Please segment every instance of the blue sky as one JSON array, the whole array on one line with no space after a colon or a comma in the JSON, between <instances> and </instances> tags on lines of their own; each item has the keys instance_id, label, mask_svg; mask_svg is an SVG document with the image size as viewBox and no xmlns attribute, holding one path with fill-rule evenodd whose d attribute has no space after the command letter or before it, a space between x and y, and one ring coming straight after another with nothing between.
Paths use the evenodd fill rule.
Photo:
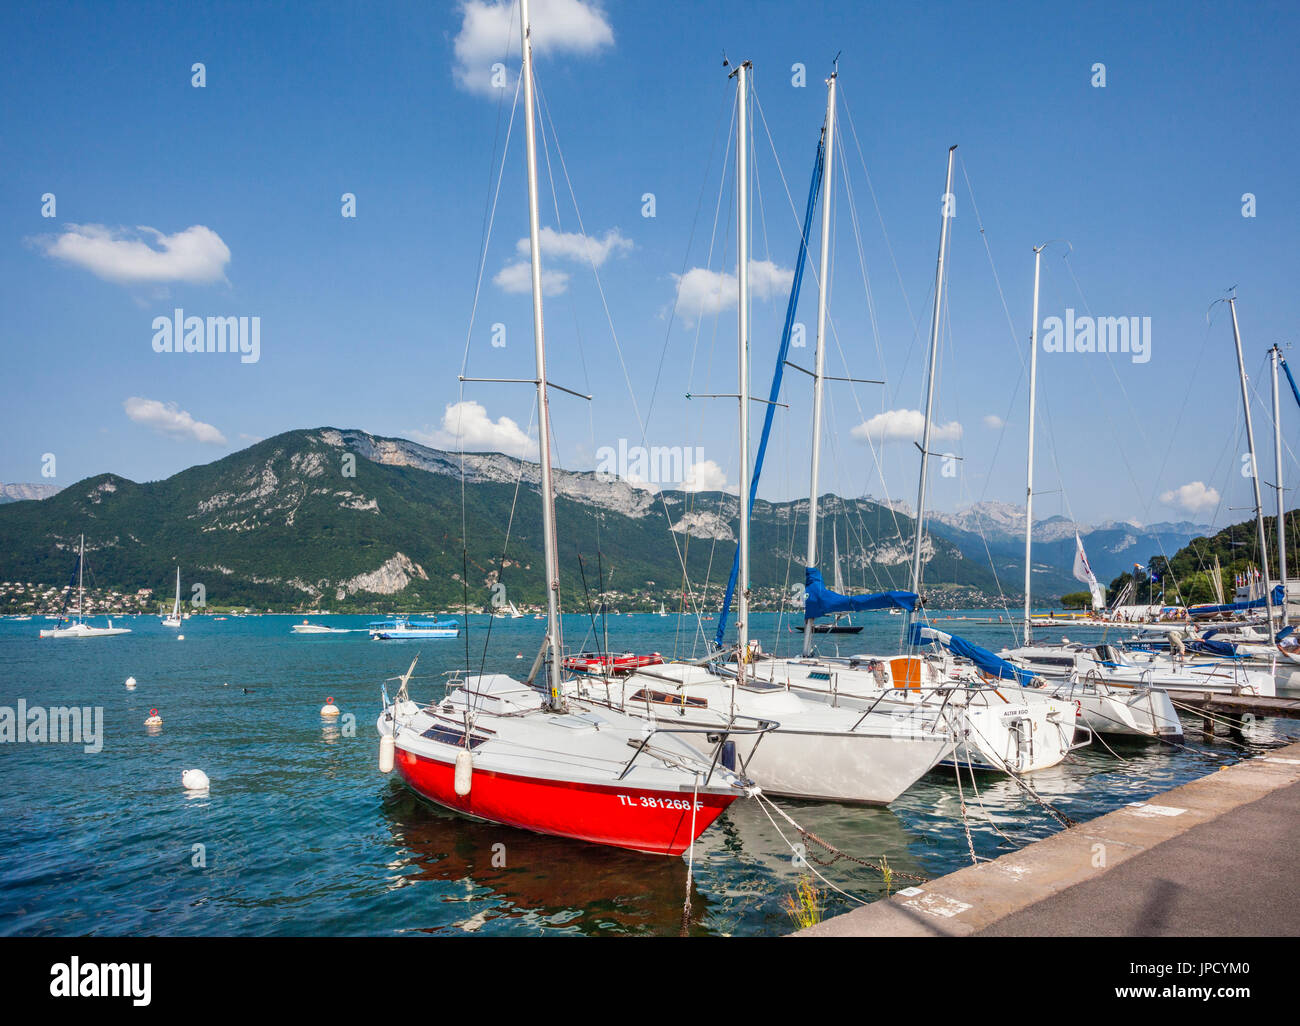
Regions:
<instances>
[{"instance_id":1,"label":"blue sky","mask_svg":"<svg viewBox=\"0 0 1300 1026\"><path fill-rule=\"evenodd\" d=\"M559 195L559 223L543 164L543 225L568 234L579 228L558 161L563 153L619 343L615 345L594 278L573 239L560 239L545 255L546 270L569 276L546 304L552 380L596 394L592 403L555 397L557 456L564 467L591 468L601 447L642 443L637 401L649 444L702 449L701 480L736 481L735 405L684 394L735 391L735 312L672 311L682 271L735 272L731 179L721 166L735 96L721 57L752 59L757 100L753 260L773 263L771 298L754 300L753 390L766 394L798 235L786 188L801 214L831 59L840 54L842 164L837 168L831 313L839 343L828 352L828 373L886 380L886 386L829 386L825 490L915 500L917 456L899 412L919 409L946 148L958 142L948 310L935 420L954 427L939 447L963 456L956 477L932 477L933 504L948 511L981 499L1023 500L1027 344L1034 243L1066 238L1045 253L1041 314L1151 317L1151 356L1041 353L1037 513L1103 519L1234 521L1249 502L1230 327L1223 306L1207 326L1206 307L1235 284L1248 368L1265 398L1267 346L1296 338L1295 43L1300 17L1288 4L927 5L774 3L640 4L534 0L538 80L560 143L548 146ZM59 485L108 469L136 480L157 479L287 429L328 424L448 444L448 426L473 427L468 443L516 439L532 420L532 394L514 385L457 385L468 329L470 375L526 378L533 372L529 297L506 286L527 226L519 122L510 146L475 312L479 252L513 93L483 83L494 59L518 67L491 4L94 3L11 6L0 48L5 123L0 140L0 299L3 309L0 481L40 481L43 454L55 454ZM152 322L180 307L189 315L260 317L261 357L154 352ZM808 379L790 373L762 494L779 499L806 491ZM798 314L810 334L796 361L811 365L816 283L809 274ZM1268 405L1255 407L1262 464L1273 465ZM877 415L894 430L867 445L853 430ZM464 399L482 407L446 421L447 406ZM1283 410L1283 434L1295 445L1297 410ZM343 193L356 195L356 218L341 217ZM56 195L56 217L41 217L44 194ZM1243 193L1256 196L1256 217L1242 217ZM205 64L205 88L192 87L193 63ZM655 218L642 217L643 194L655 194ZM806 86L792 85L793 64L806 65ZM505 324L505 346L492 346L493 324Z\"/></svg>"}]
</instances>

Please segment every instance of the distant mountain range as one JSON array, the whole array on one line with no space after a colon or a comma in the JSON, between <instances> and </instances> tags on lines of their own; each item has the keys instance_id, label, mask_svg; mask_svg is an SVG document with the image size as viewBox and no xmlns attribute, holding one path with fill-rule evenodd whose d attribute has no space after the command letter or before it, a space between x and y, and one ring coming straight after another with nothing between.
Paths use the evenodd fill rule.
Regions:
<instances>
[{"instance_id":1,"label":"distant mountain range","mask_svg":"<svg viewBox=\"0 0 1300 1026\"><path fill-rule=\"evenodd\" d=\"M167 593L178 561L187 594L193 583L203 583L209 604L283 608L390 609L479 608L509 601L521 606L542 602L539 466L499 454L468 454L462 455L357 430L322 428L283 433L216 461L146 485L105 473L59 490L39 485L6 487L48 491L43 501L13 501L0 508L0 580L64 584L82 532L95 585L130 593L144 587ZM646 491L604 474L556 471L561 573L567 609L596 605L601 588L626 606L678 599L685 577L716 606L734 556L737 498L720 492ZM1020 595L1023 553L1015 506L984 504L957 515L936 515L923 550L925 590L932 605L980 605ZM875 500L824 496L820 523L822 552L829 555L834 524L848 589L867 590L908 587L912 517ZM751 520L751 576L759 606L774 607L801 586L807 501L759 502ZM1104 525L1087 530L1090 557L1103 581L1166 545L1170 554L1199 529L1191 525ZM1071 578L1074 526L1052 517L1035 528L1045 534L1035 549L1035 590L1045 603L1080 586Z\"/></svg>"},{"instance_id":2,"label":"distant mountain range","mask_svg":"<svg viewBox=\"0 0 1300 1026\"><path fill-rule=\"evenodd\" d=\"M0 504L18 501L45 499L55 494L61 489L57 486L42 484L18 483L5 484L0 482Z\"/></svg>"},{"instance_id":3,"label":"distant mountain range","mask_svg":"<svg viewBox=\"0 0 1300 1026\"><path fill-rule=\"evenodd\" d=\"M1104 583L1132 569L1133 562L1145 563L1150 556L1161 555L1171 558L1192 539L1210 534L1212 527L1188 522L1166 522L1142 525L1124 521L1110 521L1095 525L1078 524L1066 517L1057 515L1034 521L1034 559L1068 571L1073 565L1076 530L1083 539L1089 561L1097 577ZM1002 502L981 502L953 514L935 513L930 519L935 533L943 533L936 523L952 530L948 537L961 543L965 534L988 540L990 549L995 555L1024 554L1025 506Z\"/></svg>"}]
</instances>

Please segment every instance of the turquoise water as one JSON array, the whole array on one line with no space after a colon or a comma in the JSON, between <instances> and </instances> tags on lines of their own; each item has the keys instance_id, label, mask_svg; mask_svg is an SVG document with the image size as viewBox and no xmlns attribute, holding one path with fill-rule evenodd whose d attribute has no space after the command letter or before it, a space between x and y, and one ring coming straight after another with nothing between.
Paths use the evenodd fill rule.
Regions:
<instances>
[{"instance_id":1,"label":"turquoise water","mask_svg":"<svg viewBox=\"0 0 1300 1026\"><path fill-rule=\"evenodd\" d=\"M688 864L547 838L471 821L430 807L378 772L376 731L381 681L405 671L416 650L423 655L411 693L432 699L443 692L442 671L465 665L465 641L379 643L360 633L292 637L292 616L186 620L181 641L153 617L121 619L130 635L92 640L37 640L42 621L0 621L0 706L95 706L103 709L103 749L93 754L74 744L0 743L0 934L328 935L451 934L679 934L682 930ZM792 929L784 905L802 872L776 829L753 802L736 802L696 845L688 931L698 934L769 934ZM957 790L950 777L934 773L887 810L780 802L793 819L855 857L886 856L894 870L931 878L970 863ZM1118 760L1099 747L1080 751L1070 763L1032 776L1035 788L1074 820L1087 819L1196 777L1238 757L1241 750L1225 738L1206 744L1191 730L1186 752L1159 746L1125 746ZM978 798L965 786L972 842L980 856L993 856L1060 829L1053 819L1004 778L980 776ZM533 620L495 621L484 653L486 617L470 617L472 666L523 675L538 648L541 624ZM699 643L692 620L639 614L608 618L611 648L688 656ZM818 870L842 889L869 900L884 893L878 873L843 859ZM841 640L842 652L897 650L901 618L878 616L861 636ZM795 638L773 613L752 618L765 648L789 650ZM1265 746L1300 732L1295 721L1265 721L1248 739ZM954 621L944 626L990 645L1008 642L1007 630ZM188 797L179 779L192 766L212 778L207 796ZM586 618L567 616L566 641L581 648ZM318 712L330 696L345 714L342 724L325 723ZM360 628L373 617L312 617L331 626ZM852 908L850 900L831 894L827 914ZM164 725L151 733L143 722L156 707Z\"/></svg>"}]
</instances>

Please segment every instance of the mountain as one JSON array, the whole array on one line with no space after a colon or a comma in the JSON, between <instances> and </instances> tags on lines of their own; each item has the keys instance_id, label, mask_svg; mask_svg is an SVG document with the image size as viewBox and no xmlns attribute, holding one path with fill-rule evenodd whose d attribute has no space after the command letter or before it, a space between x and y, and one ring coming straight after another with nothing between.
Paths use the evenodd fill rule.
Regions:
<instances>
[{"instance_id":1,"label":"mountain","mask_svg":"<svg viewBox=\"0 0 1300 1026\"><path fill-rule=\"evenodd\" d=\"M0 503L5 503L28 500L41 500L53 495L60 491L59 486L45 484L15 483L8 484L0 483Z\"/></svg>"},{"instance_id":2,"label":"mountain","mask_svg":"<svg viewBox=\"0 0 1300 1026\"><path fill-rule=\"evenodd\" d=\"M1064 516L1056 515L1034 521L1034 562L1069 575L1076 551L1075 532L1083 538L1089 560L1098 579L1106 581L1131 569L1134 562L1144 563L1150 554L1171 556L1193 539L1211 531L1209 527L1188 522L1158 523L1144 526L1128 521L1111 521L1092 526L1078 523ZM1023 554L1025 513L1024 506L1001 502L981 502L952 514L936 513L932 519L932 529L956 542L965 550L987 542L990 553L1003 558Z\"/></svg>"},{"instance_id":3,"label":"mountain","mask_svg":"<svg viewBox=\"0 0 1300 1026\"><path fill-rule=\"evenodd\" d=\"M168 592L174 565L180 562L185 590L202 583L208 604L285 608L428 609L503 603L538 604L544 598L538 465L498 454L467 454L461 455L356 430L322 428L286 432L207 465L190 468L164 480L140 484L110 473L88 478L40 502L22 501L0 506L0 580L64 584L72 567L78 538L84 531L93 584L130 593L143 587ZM733 558L738 498L718 492L646 491L604 474L556 471L559 559L567 609L584 609L603 588L630 603L675 599L683 590L683 563L697 594L708 583L707 603L716 607ZM823 552L830 552L831 523L836 523L848 587L861 591L908 586L912 518L871 500L826 496L822 504ZM755 503L751 534L751 573L757 606L774 607L801 585L807 502L760 502ZM947 537L936 529L924 545L926 591L933 605L987 604L1000 593L981 539ZM1044 598L1075 587L1065 572L1042 565ZM1023 575L1014 552L994 560L1005 586Z\"/></svg>"},{"instance_id":4,"label":"mountain","mask_svg":"<svg viewBox=\"0 0 1300 1026\"><path fill-rule=\"evenodd\" d=\"M1197 536L1171 555L1164 552L1150 552L1146 560L1136 560L1149 568L1148 573L1139 574L1138 600L1156 600L1162 592L1166 602L1186 604L1208 603L1218 601L1212 582L1216 557L1220 565L1223 595L1231 602L1235 591L1235 578L1260 567L1256 521L1251 519L1224 528L1209 537ZM1300 517L1295 509L1285 512L1286 540L1289 561L1287 579L1293 583L1297 577L1293 562L1300 549ZM1269 555L1268 577L1275 582L1279 579L1276 527L1277 517L1264 516L1264 523ZM1110 599L1131 579L1132 560L1123 572L1110 582ZM1149 571L1159 574L1159 584L1151 584Z\"/></svg>"}]
</instances>

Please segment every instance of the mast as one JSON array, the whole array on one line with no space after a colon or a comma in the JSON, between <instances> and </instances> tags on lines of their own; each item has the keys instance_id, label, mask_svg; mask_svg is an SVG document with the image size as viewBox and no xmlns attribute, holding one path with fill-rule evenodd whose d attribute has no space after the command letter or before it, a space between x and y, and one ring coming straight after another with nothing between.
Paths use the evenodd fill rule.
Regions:
<instances>
[{"instance_id":1,"label":"mast","mask_svg":"<svg viewBox=\"0 0 1300 1026\"><path fill-rule=\"evenodd\" d=\"M529 0L520 0L522 68L524 99L529 215L529 231L539 435L539 453L545 561L546 565L547 633L549 653L548 704L553 709L562 709L564 704L560 689L563 647L562 626L559 611L559 578L550 441L550 425L542 299L539 213Z\"/></svg>"},{"instance_id":2,"label":"mast","mask_svg":"<svg viewBox=\"0 0 1300 1026\"><path fill-rule=\"evenodd\" d=\"M78 566L78 623L84 619L84 532L80 537L80 542Z\"/></svg>"},{"instance_id":3,"label":"mast","mask_svg":"<svg viewBox=\"0 0 1300 1026\"><path fill-rule=\"evenodd\" d=\"M1273 407L1275 461L1275 483L1277 514L1277 531L1279 582L1283 588L1283 598L1281 610L1280 621L1284 627L1287 623L1287 577L1284 492L1282 480L1282 472L1283 466L1278 379L1278 367L1282 358L1280 347L1275 344L1271 350L1272 401Z\"/></svg>"},{"instance_id":4,"label":"mast","mask_svg":"<svg viewBox=\"0 0 1300 1026\"><path fill-rule=\"evenodd\" d=\"M178 565L177 569L176 588L176 593L174 605L173 616L179 617L180 611L180 569Z\"/></svg>"},{"instance_id":5,"label":"mast","mask_svg":"<svg viewBox=\"0 0 1300 1026\"><path fill-rule=\"evenodd\" d=\"M738 567L737 621L739 650L737 664L738 682L744 683L748 650L750 476L749 459L749 341L748 307L749 303L748 267L749 259L748 216L748 166L749 158L747 90L751 61L743 61L736 69L738 101L736 162L737 202L739 431L740 438Z\"/></svg>"},{"instance_id":6,"label":"mast","mask_svg":"<svg viewBox=\"0 0 1300 1026\"><path fill-rule=\"evenodd\" d=\"M1227 301L1230 308L1239 373L1250 460L1251 478L1257 527L1257 534L1263 574L1266 609L1271 632L1273 609L1271 590L1268 585L1269 567L1257 462L1246 372L1235 308L1235 297L1230 297Z\"/></svg>"},{"instance_id":7,"label":"mast","mask_svg":"<svg viewBox=\"0 0 1300 1026\"><path fill-rule=\"evenodd\" d=\"M920 594L921 550L924 527L924 515L938 342L940 331L947 244L949 231L951 188L955 145L949 149L946 182L941 207L941 233L937 264L927 381L927 391L915 527L912 575L913 590ZM915 614L910 610L905 621L909 628Z\"/></svg>"},{"instance_id":8,"label":"mast","mask_svg":"<svg viewBox=\"0 0 1300 1026\"><path fill-rule=\"evenodd\" d=\"M1043 246L1036 246L1031 327L1031 344L1027 470L1025 552L1024 615L1024 644L1029 645L1031 638L1031 576L1032 528L1034 452L1036 405L1037 329L1038 322L1041 257Z\"/></svg>"},{"instance_id":9,"label":"mast","mask_svg":"<svg viewBox=\"0 0 1300 1026\"><path fill-rule=\"evenodd\" d=\"M823 392L824 387L825 335L828 291L828 268L831 215L835 102L837 71L833 71L827 82L827 105L823 137L824 166L822 187L823 197L817 315L817 333L814 372L811 465L806 566L810 568L817 565L817 532ZM813 651L813 620L804 619L803 656L810 657Z\"/></svg>"}]
</instances>

